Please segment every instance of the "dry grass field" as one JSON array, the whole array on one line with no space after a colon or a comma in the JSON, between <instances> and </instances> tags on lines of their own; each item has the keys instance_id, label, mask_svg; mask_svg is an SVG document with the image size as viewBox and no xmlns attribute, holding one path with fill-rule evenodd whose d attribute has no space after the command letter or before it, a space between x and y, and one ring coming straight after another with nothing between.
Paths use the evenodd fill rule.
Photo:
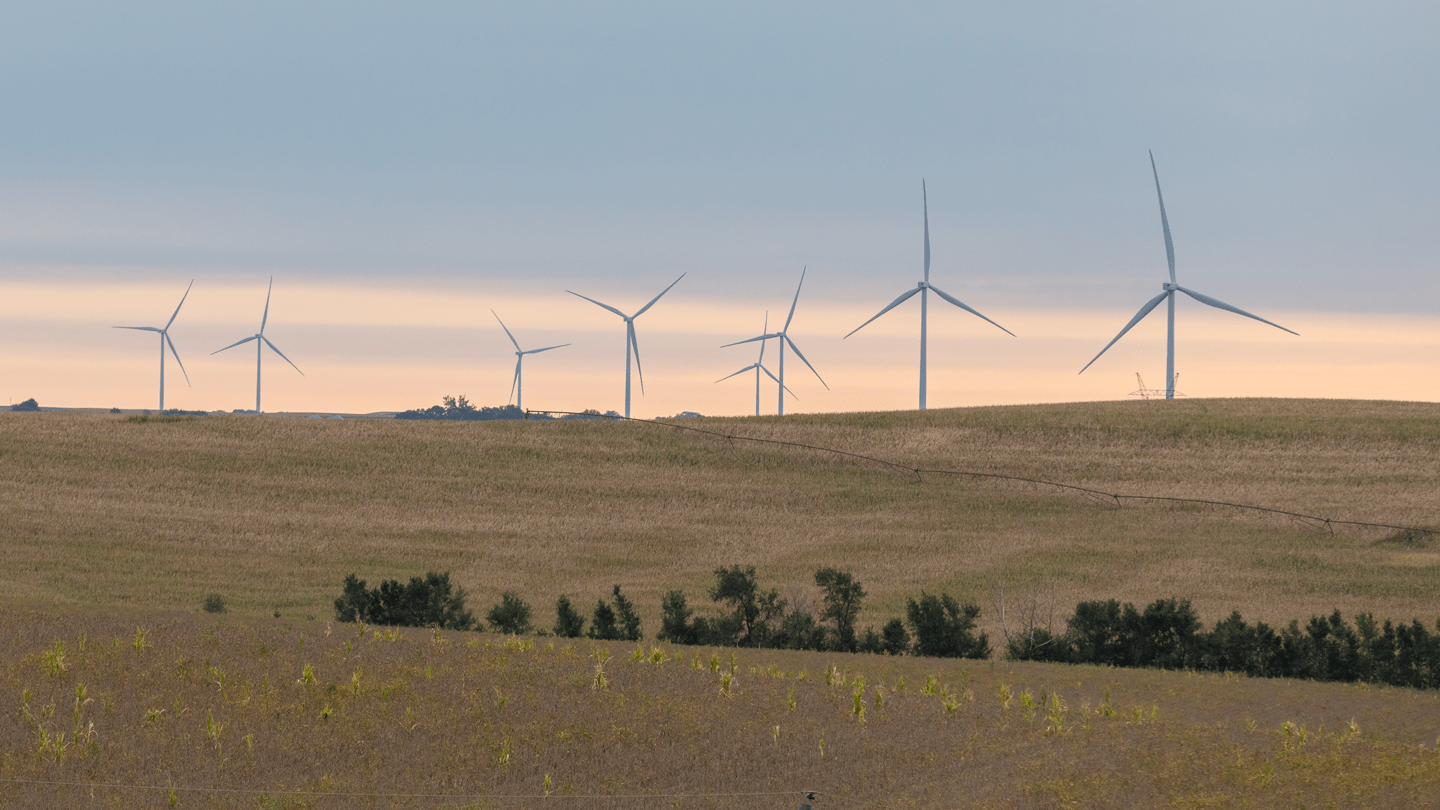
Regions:
<instances>
[{"instance_id":1,"label":"dry grass field","mask_svg":"<svg viewBox=\"0 0 1440 810\"><path fill-rule=\"evenodd\" d=\"M1410 690L1091 667L608 644L383 628L172 614L143 621L0 610L0 806L15 807L350 808L794 808L805 790L818 790L815 809L1166 807L1189 808L1430 808L1440 791L1440 695Z\"/></svg>"},{"instance_id":2,"label":"dry grass field","mask_svg":"<svg viewBox=\"0 0 1440 810\"><path fill-rule=\"evenodd\" d=\"M984 628L997 636L986 578L1052 595L1062 614L1081 599L1190 598L1209 623L1238 608L1248 619L1282 623L1335 609L1430 623L1440 614L1440 542L1387 543L1386 532L1339 528L1333 534L1284 518L1211 507L1140 502L1119 509L1049 488L968 478L911 475L834 455L719 439L647 424L528 422L453 423L218 416L142 422L108 414L0 413L0 583L10 604L69 610L197 610L206 593L220 593L240 615L326 619L347 572L373 581L448 569L482 613L502 589L515 589L535 606L539 626L549 626L555 597L567 593L583 607L621 583L655 633L663 591L683 587L701 610L715 567L755 564L762 583L801 601L816 598L811 575L821 565L853 570L869 592L861 627L901 615L906 596L943 590L987 606ZM1440 404L1280 400L1127 402L684 421L723 432L817 444L927 468L949 468L1041 478L1112 491L1237 501L1347 519L1440 527Z\"/></svg>"}]
</instances>

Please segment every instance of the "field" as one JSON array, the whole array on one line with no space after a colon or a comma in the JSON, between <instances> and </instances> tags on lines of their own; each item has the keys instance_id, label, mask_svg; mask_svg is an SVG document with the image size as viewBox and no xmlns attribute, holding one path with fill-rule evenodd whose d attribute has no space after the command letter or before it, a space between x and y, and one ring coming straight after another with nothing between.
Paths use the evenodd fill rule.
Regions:
<instances>
[{"instance_id":1,"label":"field","mask_svg":"<svg viewBox=\"0 0 1440 810\"><path fill-rule=\"evenodd\" d=\"M797 601L815 600L812 572L825 565L853 571L869 593L860 627L901 615L908 596L943 590L986 606L985 629L997 634L986 579L1052 599L1062 612L1082 599L1190 598L1208 623L1239 609L1247 619L1282 623L1335 609L1431 623L1440 612L1440 541L1386 542L1390 532L1339 527L1331 533L1284 517L1189 505L1131 502L1118 509L1089 498L1033 485L911 474L829 454L719 439L652 425L613 423L442 423L217 416L142 422L103 414L0 414L0 522L7 553L0 557L4 596L16 604L71 609L197 610L206 593L219 593L241 615L327 618L346 573L375 581L448 570L482 609L511 588L538 607L542 627L561 592L586 605L621 583L654 633L662 593L680 587L701 607L715 567L756 565L762 583ZM1440 404L1275 400L1194 401L1079 404L685 422L734 434L810 443L926 468L948 468L1039 478L1118 492L1236 501L1344 519L1413 526L1440 526Z\"/></svg>"},{"instance_id":2,"label":"field","mask_svg":"<svg viewBox=\"0 0 1440 810\"><path fill-rule=\"evenodd\" d=\"M868 591L861 628L901 615L907 597L943 591L983 605L982 628L999 640L995 584L1005 584L1008 609L1054 604L1057 626L1080 599L1190 598L1208 625L1233 610L1276 625L1337 609L1433 624L1440 613L1440 540L1383 529L1332 527L1222 507L1127 501L1122 507L1045 486L905 471L834 454L706 436L656 425L609 423L443 423L216 416L137 420L102 413L0 413L0 664L0 804L7 806L182 807L795 807L804 788L820 791L814 807L1416 807L1440 792L1440 694L1410 690L1075 666L688 648L358 627L328 621L346 573L374 581L448 569L481 614L507 588L529 599L543 628L562 592L584 609L618 582L635 602L653 639L663 592L682 587L701 611L716 566L750 565L793 603L816 605L813 571L825 565L853 571ZM1440 523L1440 404L1271 400L1190 400L684 421L719 433L825 446L916 467L1014 475L1125 493L1241 502L1340 519L1429 528ZM231 613L200 613L208 593L222 594Z\"/></svg>"}]
</instances>

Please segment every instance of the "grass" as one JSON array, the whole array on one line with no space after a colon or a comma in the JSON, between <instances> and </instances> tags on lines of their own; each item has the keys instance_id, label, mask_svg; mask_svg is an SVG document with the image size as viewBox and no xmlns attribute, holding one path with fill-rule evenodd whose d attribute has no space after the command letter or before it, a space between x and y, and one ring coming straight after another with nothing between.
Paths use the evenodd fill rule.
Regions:
<instances>
[{"instance_id":1,"label":"grass","mask_svg":"<svg viewBox=\"0 0 1440 810\"><path fill-rule=\"evenodd\" d=\"M565 807L793 807L806 789L820 791L816 807L1410 807L1440 793L1440 695L1404 690L1105 668L763 651L734 651L378 628L198 614L156 614L137 629L133 620L0 610L0 677L9 707L0 720L0 803L9 806L353 807L540 808L566 797Z\"/></svg>"},{"instance_id":2,"label":"grass","mask_svg":"<svg viewBox=\"0 0 1440 810\"><path fill-rule=\"evenodd\" d=\"M584 610L618 582L637 604L649 635L658 630L660 594L682 587L701 608L715 567L755 564L763 585L815 602L812 572L825 565L853 571L869 593L860 627L901 615L908 596L941 590L987 604L987 580L1003 581L1013 591L1043 589L1065 610L1081 599L1190 598L1210 623L1238 608L1248 619L1282 623L1334 610L1432 622L1440 589L1440 545L1418 536L1347 529L1330 534L1282 518L1209 507L1156 503L1109 508L1088 498L1028 485L904 473L812 451L746 444L640 424L339 421L221 416L145 420L89 413L0 414L0 524L7 553L0 556L4 600L71 611L198 610L207 594L220 594L235 616L328 617L345 573L375 581L449 569L480 613L509 588L535 605L538 626L548 626L555 598L566 593ZM1186 400L700 420L685 423L745 435L828 446L926 468L952 468L1047 479L1118 492L1230 500L1355 520L1418 526L1440 525L1435 493L1440 482L1440 404L1283 400ZM986 609L981 628L997 635L993 611Z\"/></svg>"}]
</instances>

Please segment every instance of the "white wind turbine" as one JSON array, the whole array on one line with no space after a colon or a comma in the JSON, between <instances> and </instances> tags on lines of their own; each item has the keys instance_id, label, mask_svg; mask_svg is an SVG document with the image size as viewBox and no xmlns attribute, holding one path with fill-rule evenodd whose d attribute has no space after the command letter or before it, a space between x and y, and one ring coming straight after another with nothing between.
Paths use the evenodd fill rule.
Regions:
<instances>
[{"instance_id":1,"label":"white wind turbine","mask_svg":"<svg viewBox=\"0 0 1440 810\"><path fill-rule=\"evenodd\" d=\"M920 364L919 379L919 410L925 410L927 406L927 341L928 293L932 291L946 301L990 323L1013 337L1011 332L969 306L929 283L931 254L928 227L928 196L922 179L922 200L924 207L924 277L916 286L901 295L870 319L845 336L847 338L895 307L917 294L921 295Z\"/></svg>"},{"instance_id":2,"label":"white wind turbine","mask_svg":"<svg viewBox=\"0 0 1440 810\"><path fill-rule=\"evenodd\" d=\"M261 361L263 345L268 346L278 355L304 376L302 371L279 350L269 339L264 337L263 333L268 317L268 308L273 281L272 275L267 292L267 298L259 332L252 336L248 337L212 353L212 355L251 341L257 341L257 383L255 411L258 415L261 411Z\"/></svg>"},{"instance_id":3,"label":"white wind turbine","mask_svg":"<svg viewBox=\"0 0 1440 810\"><path fill-rule=\"evenodd\" d=\"M1176 284L1175 256L1172 240L1152 151L1150 157L1158 198L1169 271L1170 281L1162 283L1162 292L1145 304L1131 320L1080 372L1081 374L1163 300L1168 300L1166 399L1173 399L1175 392L1174 386L1175 376L1174 359L1175 337L1175 291L1183 292L1201 303L1253 319L1298 336L1296 332L1208 296Z\"/></svg>"},{"instance_id":4,"label":"white wind turbine","mask_svg":"<svg viewBox=\"0 0 1440 810\"><path fill-rule=\"evenodd\" d=\"M164 413L165 377L165 351L167 344L180 367L188 385L189 385L188 375L168 334L168 329L174 322L193 284L193 278L171 318L164 327L146 327L116 326L111 328L126 329L155 332L159 334L160 340L160 361L159 406L160 413Z\"/></svg>"},{"instance_id":5,"label":"white wind turbine","mask_svg":"<svg viewBox=\"0 0 1440 810\"><path fill-rule=\"evenodd\" d=\"M624 416L629 419L631 411L631 380L630 376L631 354L633 348L635 366L640 378L641 393L644 394L643 378L635 330L633 321L650 308L680 280L684 278L685 272L674 282L638 311L628 316L616 308L571 291L567 292L597 305L619 316L625 321L627 334L626 339L625 409Z\"/></svg>"},{"instance_id":6,"label":"white wind turbine","mask_svg":"<svg viewBox=\"0 0 1440 810\"><path fill-rule=\"evenodd\" d=\"M766 333L756 337L725 345L721 348L757 341L763 342L772 338L779 338L779 350L780 356L776 381L779 386L777 413L783 415L784 394L789 390L784 384L784 369L785 347L787 343L795 353L810 369L828 390L828 385L803 355L788 334L788 328L793 318L807 267L802 269L802 273L792 305L784 327L777 333Z\"/></svg>"},{"instance_id":7,"label":"white wind turbine","mask_svg":"<svg viewBox=\"0 0 1440 810\"><path fill-rule=\"evenodd\" d=\"M570 343L533 350L522 350L518 343L493 308L492 313L515 346L517 359L512 385L511 395L515 400L516 407L523 410L522 399L523 389L521 373L524 355L538 353L571 345Z\"/></svg>"},{"instance_id":8,"label":"white wind turbine","mask_svg":"<svg viewBox=\"0 0 1440 810\"><path fill-rule=\"evenodd\" d=\"M767 340L762 339L759 356L756 362L716 381L717 383L754 369L756 377L755 416L760 415L760 387L761 383L760 374L763 373L779 384L779 379L763 365L763 357ZM768 311L762 330L768 330ZM782 390L790 393L792 397L796 396L786 388Z\"/></svg>"}]
</instances>

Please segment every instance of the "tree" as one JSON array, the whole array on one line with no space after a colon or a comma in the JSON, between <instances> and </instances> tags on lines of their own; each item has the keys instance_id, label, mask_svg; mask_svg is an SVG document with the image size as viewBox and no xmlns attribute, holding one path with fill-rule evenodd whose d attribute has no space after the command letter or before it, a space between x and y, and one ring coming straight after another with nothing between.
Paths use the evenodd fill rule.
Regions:
<instances>
[{"instance_id":1,"label":"tree","mask_svg":"<svg viewBox=\"0 0 1440 810\"><path fill-rule=\"evenodd\" d=\"M501 602L493 606L486 616L486 620L492 629L511 634L525 634L531 632L532 628L530 619L531 607L512 591L503 591Z\"/></svg>"},{"instance_id":2,"label":"tree","mask_svg":"<svg viewBox=\"0 0 1440 810\"><path fill-rule=\"evenodd\" d=\"M615 612L619 627L620 637L625 640L637 641L641 639L641 619L635 611L632 603L621 592L620 584L615 584L613 590Z\"/></svg>"},{"instance_id":3,"label":"tree","mask_svg":"<svg viewBox=\"0 0 1440 810\"><path fill-rule=\"evenodd\" d=\"M691 645L698 643L696 628L691 621L693 610L688 608L685 596L681 590L671 590L662 597L662 624L656 640Z\"/></svg>"},{"instance_id":4,"label":"tree","mask_svg":"<svg viewBox=\"0 0 1440 810\"><path fill-rule=\"evenodd\" d=\"M736 564L729 569L721 568L715 569L716 585L709 592L713 601L729 603L731 615L713 624L717 637L715 643L746 647L764 647L772 619L783 613L785 603L774 588L767 593L760 593L754 566L743 569Z\"/></svg>"},{"instance_id":5,"label":"tree","mask_svg":"<svg viewBox=\"0 0 1440 810\"><path fill-rule=\"evenodd\" d=\"M10 410L17 412L38 412L40 409L37 402L33 397L20 403L13 404Z\"/></svg>"},{"instance_id":6,"label":"tree","mask_svg":"<svg viewBox=\"0 0 1440 810\"><path fill-rule=\"evenodd\" d=\"M585 619L574 608L568 596L562 595L557 599L556 608L557 617L553 630L556 637L573 638L580 637L583 633Z\"/></svg>"},{"instance_id":7,"label":"tree","mask_svg":"<svg viewBox=\"0 0 1440 810\"><path fill-rule=\"evenodd\" d=\"M990 653L987 634L982 633L977 636L973 632L980 613L980 607L972 603L962 604L946 593L937 597L922 592L920 600L907 599L907 618L915 638L915 653L920 656L943 657L988 658Z\"/></svg>"},{"instance_id":8,"label":"tree","mask_svg":"<svg viewBox=\"0 0 1440 810\"><path fill-rule=\"evenodd\" d=\"M367 589L365 580L357 579L353 573L346 577L341 597L335 600L336 619L343 622L360 621L392 626L436 626L444 629L469 630L475 627L473 613L465 608L466 593L464 589L451 583L448 571L442 574L430 571L423 577L412 577L408 585L402 585L396 580L382 581L378 589Z\"/></svg>"},{"instance_id":9,"label":"tree","mask_svg":"<svg viewBox=\"0 0 1440 810\"><path fill-rule=\"evenodd\" d=\"M815 582L823 591L824 610L821 615L822 620L834 621L834 650L845 652L854 652L857 646L855 624L865 596L865 591L849 572L841 572L833 568L826 567L815 571Z\"/></svg>"},{"instance_id":10,"label":"tree","mask_svg":"<svg viewBox=\"0 0 1440 810\"><path fill-rule=\"evenodd\" d=\"M620 631L617 625L615 611L601 598L598 602L592 617L591 628L587 633L590 638L600 640L620 640Z\"/></svg>"}]
</instances>

